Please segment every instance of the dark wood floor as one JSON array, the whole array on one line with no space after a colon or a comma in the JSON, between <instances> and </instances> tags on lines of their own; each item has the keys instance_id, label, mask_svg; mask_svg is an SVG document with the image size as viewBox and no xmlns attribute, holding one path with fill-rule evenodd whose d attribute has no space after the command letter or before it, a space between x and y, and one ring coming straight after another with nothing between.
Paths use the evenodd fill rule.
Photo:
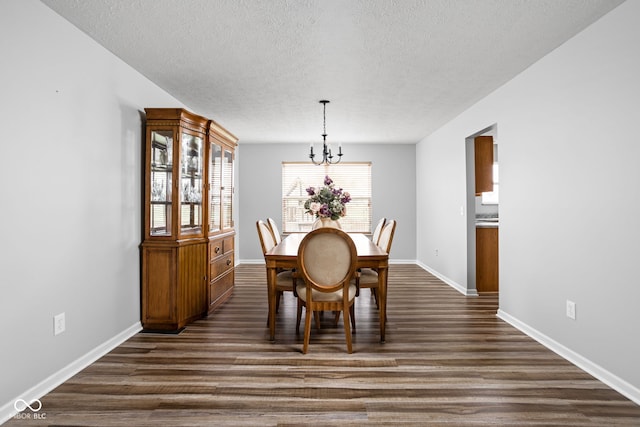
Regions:
<instances>
[{"instance_id":1,"label":"dark wood floor","mask_svg":"<svg viewBox=\"0 0 640 427\"><path fill-rule=\"evenodd\" d=\"M356 303L357 332L354 336L354 354L347 354L341 320L336 328L325 315L321 331L313 329L309 353L301 354L302 337L295 334L295 300L287 294L277 318L276 343L268 341L265 275L264 266L244 265L237 267L235 296L213 315L189 326L179 335L138 334L41 399L47 420L10 420L6 425L128 426L321 425L470 425L640 426L640 407L494 316L498 307L496 296L465 297L415 265L394 265L390 266L387 341L380 345L376 306L366 290Z\"/></svg>"}]
</instances>

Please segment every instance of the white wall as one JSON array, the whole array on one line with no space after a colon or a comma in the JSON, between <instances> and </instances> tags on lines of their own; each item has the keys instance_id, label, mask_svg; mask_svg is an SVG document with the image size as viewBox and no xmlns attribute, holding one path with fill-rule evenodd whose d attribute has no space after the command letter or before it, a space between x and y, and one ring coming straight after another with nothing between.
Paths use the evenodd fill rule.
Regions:
<instances>
[{"instance_id":1,"label":"white wall","mask_svg":"<svg viewBox=\"0 0 640 427\"><path fill-rule=\"evenodd\" d=\"M386 144L343 144L344 157L342 161L372 161L372 214L374 222L384 216L398 221L390 257L397 262L416 259L415 208L415 145L411 144L390 145ZM255 224L258 219L274 218L281 225L281 175L282 161L308 161L309 144L253 144L240 141L238 149L239 177L237 188L239 211L238 237L239 245L239 261L250 261L263 260Z\"/></svg>"},{"instance_id":2,"label":"white wall","mask_svg":"<svg viewBox=\"0 0 640 427\"><path fill-rule=\"evenodd\" d=\"M30 399L54 380L48 377L61 371L97 348L140 328L139 245L141 241L141 207L142 117L144 107L181 106L178 102L36 0L3 0L0 6L0 79L3 91L0 101L2 130L0 180L0 233L2 244L0 268L0 421L12 410L16 398ZM53 337L53 315L66 312L66 333Z\"/></svg>"},{"instance_id":3,"label":"white wall","mask_svg":"<svg viewBox=\"0 0 640 427\"><path fill-rule=\"evenodd\" d=\"M504 86L419 143L417 149L418 235L417 254L419 261L466 287L466 244L465 219L458 214L465 197L465 138L496 122L499 133L500 171L500 315L584 365L640 403L640 339L636 328L640 323L640 289L637 269L640 235L640 200L636 187L640 181L638 130L640 89L640 30L636 22L640 14L640 2L628 1L560 47ZM565 303L568 298L577 304L577 320L565 317ZM434 256L433 247L440 247L439 257Z\"/></svg>"}]
</instances>

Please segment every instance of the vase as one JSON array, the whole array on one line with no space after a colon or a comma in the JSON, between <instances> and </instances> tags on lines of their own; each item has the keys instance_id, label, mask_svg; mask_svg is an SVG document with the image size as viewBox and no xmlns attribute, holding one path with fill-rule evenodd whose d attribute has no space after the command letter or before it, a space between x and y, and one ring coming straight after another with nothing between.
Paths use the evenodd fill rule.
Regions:
<instances>
[{"instance_id":1,"label":"vase","mask_svg":"<svg viewBox=\"0 0 640 427\"><path fill-rule=\"evenodd\" d=\"M313 224L312 229L314 230L318 228L322 228L325 227L341 229L341 226L339 221L324 217L319 217Z\"/></svg>"}]
</instances>

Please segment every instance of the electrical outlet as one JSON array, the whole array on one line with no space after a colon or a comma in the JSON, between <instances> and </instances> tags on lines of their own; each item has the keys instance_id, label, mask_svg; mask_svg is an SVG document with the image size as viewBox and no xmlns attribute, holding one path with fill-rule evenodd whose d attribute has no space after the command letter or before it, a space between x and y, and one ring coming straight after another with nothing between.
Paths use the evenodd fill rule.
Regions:
<instances>
[{"instance_id":1,"label":"electrical outlet","mask_svg":"<svg viewBox=\"0 0 640 427\"><path fill-rule=\"evenodd\" d=\"M576 306L575 302L568 300L566 302L566 316L571 319L575 320L576 318Z\"/></svg>"},{"instance_id":2,"label":"electrical outlet","mask_svg":"<svg viewBox=\"0 0 640 427\"><path fill-rule=\"evenodd\" d=\"M65 321L65 314L64 312L54 316L54 335L58 335L64 332L66 328Z\"/></svg>"},{"instance_id":3,"label":"electrical outlet","mask_svg":"<svg viewBox=\"0 0 640 427\"><path fill-rule=\"evenodd\" d=\"M435 249L435 256L437 257L439 254L439 250L437 249Z\"/></svg>"}]
</instances>

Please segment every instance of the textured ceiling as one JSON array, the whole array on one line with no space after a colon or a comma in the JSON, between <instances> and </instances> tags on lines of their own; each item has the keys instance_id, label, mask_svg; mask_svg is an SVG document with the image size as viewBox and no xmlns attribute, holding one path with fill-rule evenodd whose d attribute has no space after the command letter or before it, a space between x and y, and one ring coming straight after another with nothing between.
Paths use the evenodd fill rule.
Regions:
<instances>
[{"instance_id":1,"label":"textured ceiling","mask_svg":"<svg viewBox=\"0 0 640 427\"><path fill-rule=\"evenodd\" d=\"M213 118L245 142L320 142L322 130L322 98L332 101L327 106L327 130L329 142L415 143L540 59L623 1L613 0L222 0L41 0L43 2L152 81L189 107L195 113Z\"/></svg>"}]
</instances>

